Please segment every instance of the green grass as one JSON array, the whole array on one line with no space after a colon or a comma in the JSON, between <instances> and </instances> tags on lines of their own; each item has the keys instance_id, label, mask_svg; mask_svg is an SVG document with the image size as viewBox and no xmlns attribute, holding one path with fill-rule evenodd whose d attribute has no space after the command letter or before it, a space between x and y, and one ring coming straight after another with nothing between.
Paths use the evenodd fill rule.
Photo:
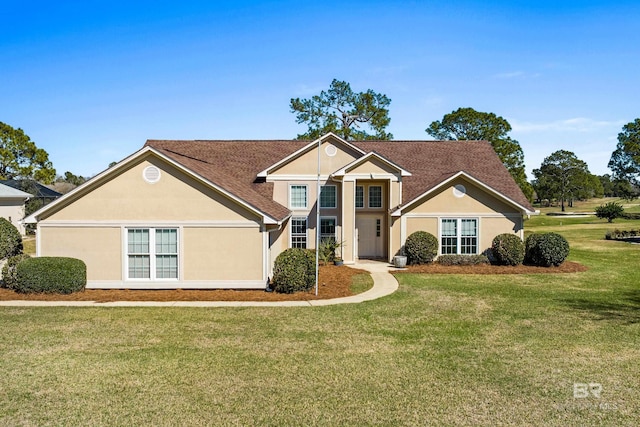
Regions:
<instances>
[{"instance_id":1,"label":"green grass","mask_svg":"<svg viewBox=\"0 0 640 427\"><path fill-rule=\"evenodd\" d=\"M603 240L604 232L613 226L595 218L555 218L540 216L527 221L527 231L558 231L571 242L570 259L588 265L588 272L560 275L484 276L399 274L400 288L394 295L368 303L321 307L283 308L0 308L0 425L516 425L637 425L640 408L640 274L637 267L639 246ZM601 383L602 396L576 399L573 395L575 383ZM638 228L639 221L613 224Z\"/></svg>"}]
</instances>

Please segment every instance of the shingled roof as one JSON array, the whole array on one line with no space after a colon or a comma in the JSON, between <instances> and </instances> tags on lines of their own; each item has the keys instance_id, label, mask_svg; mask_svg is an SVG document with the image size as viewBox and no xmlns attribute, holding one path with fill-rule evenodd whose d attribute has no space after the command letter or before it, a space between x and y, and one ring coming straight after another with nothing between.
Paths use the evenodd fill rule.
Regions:
<instances>
[{"instance_id":1,"label":"shingled roof","mask_svg":"<svg viewBox=\"0 0 640 427\"><path fill-rule=\"evenodd\" d=\"M286 140L226 140L222 141L206 140L148 140L144 146L149 146L275 219L282 220L291 213L288 209L273 200L273 184L256 179L258 173L309 144L312 141ZM489 143L485 141L367 141L351 143L367 153L374 151L413 174L403 178L403 204L411 201L458 173L463 172L529 210L533 208L501 162Z\"/></svg>"}]
</instances>

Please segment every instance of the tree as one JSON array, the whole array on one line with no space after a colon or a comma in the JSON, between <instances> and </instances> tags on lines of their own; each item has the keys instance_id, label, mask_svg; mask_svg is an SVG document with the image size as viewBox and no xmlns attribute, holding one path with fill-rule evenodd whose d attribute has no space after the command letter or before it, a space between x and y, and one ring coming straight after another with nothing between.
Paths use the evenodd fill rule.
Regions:
<instances>
[{"instance_id":1,"label":"tree","mask_svg":"<svg viewBox=\"0 0 640 427\"><path fill-rule=\"evenodd\" d=\"M624 212L624 208L621 204L614 202L610 202L599 206L595 209L595 213L598 218L605 219L610 223L615 219L622 216Z\"/></svg>"},{"instance_id":2,"label":"tree","mask_svg":"<svg viewBox=\"0 0 640 427\"><path fill-rule=\"evenodd\" d=\"M48 153L44 149L38 148L34 142L20 128L16 129L0 121L0 179L29 178L47 184L53 183L56 173L48 157Z\"/></svg>"},{"instance_id":3,"label":"tree","mask_svg":"<svg viewBox=\"0 0 640 427\"><path fill-rule=\"evenodd\" d=\"M586 163L576 157L575 153L565 150L559 150L544 159L539 169L534 169L533 173L536 178L536 184L535 189L540 199L550 199L555 198L561 200L561 210L565 212L565 201L574 199L582 188L590 186L590 174Z\"/></svg>"},{"instance_id":4,"label":"tree","mask_svg":"<svg viewBox=\"0 0 640 427\"><path fill-rule=\"evenodd\" d=\"M74 186L78 186L82 184L87 181L87 178L81 176L77 176L70 172L71 171L66 171L68 172L65 172L64 176L59 176L56 178L56 182L68 183L73 185Z\"/></svg>"},{"instance_id":5,"label":"tree","mask_svg":"<svg viewBox=\"0 0 640 427\"><path fill-rule=\"evenodd\" d=\"M428 134L437 139L444 140L486 140L490 142L501 161L508 170L527 198L531 200L533 196L533 188L527 180L524 162L524 153L518 142L507 135L512 129L507 120L493 113L478 112L472 108L461 108L445 115L442 120L432 122L426 130Z\"/></svg>"},{"instance_id":6,"label":"tree","mask_svg":"<svg viewBox=\"0 0 640 427\"><path fill-rule=\"evenodd\" d=\"M292 98L290 103L291 111L296 114L296 123L307 123L308 129L306 133L297 135L297 139L315 139L328 132L332 132L346 140L389 140L393 138L392 134L385 131L390 122L388 106L392 100L382 94L378 94L370 89L365 92L354 93L348 83L334 79L327 91L323 91L309 99ZM369 133L359 127L366 125L375 133Z\"/></svg>"},{"instance_id":7,"label":"tree","mask_svg":"<svg viewBox=\"0 0 640 427\"><path fill-rule=\"evenodd\" d=\"M633 184L639 185L640 169L640 118L638 118L622 127L622 132L618 134L618 143L607 166L613 171L614 178L627 180Z\"/></svg>"}]
</instances>

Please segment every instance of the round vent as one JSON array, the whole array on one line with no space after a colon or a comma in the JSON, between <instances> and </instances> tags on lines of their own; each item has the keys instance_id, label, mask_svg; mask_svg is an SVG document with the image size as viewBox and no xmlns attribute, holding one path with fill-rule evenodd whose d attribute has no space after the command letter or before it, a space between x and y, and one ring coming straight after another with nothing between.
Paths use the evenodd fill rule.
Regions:
<instances>
[{"instance_id":1,"label":"round vent","mask_svg":"<svg viewBox=\"0 0 640 427\"><path fill-rule=\"evenodd\" d=\"M325 151L328 156L332 157L336 155L337 153L337 149L334 145L330 144L329 144L325 147Z\"/></svg>"},{"instance_id":2,"label":"round vent","mask_svg":"<svg viewBox=\"0 0 640 427\"><path fill-rule=\"evenodd\" d=\"M143 177L146 182L151 183L155 183L159 181L161 176L160 169L155 166L147 166L143 171Z\"/></svg>"},{"instance_id":3,"label":"round vent","mask_svg":"<svg viewBox=\"0 0 640 427\"><path fill-rule=\"evenodd\" d=\"M453 189L453 195L458 198L459 198L463 197L466 193L466 189L464 185L460 184L456 185L455 185Z\"/></svg>"}]
</instances>

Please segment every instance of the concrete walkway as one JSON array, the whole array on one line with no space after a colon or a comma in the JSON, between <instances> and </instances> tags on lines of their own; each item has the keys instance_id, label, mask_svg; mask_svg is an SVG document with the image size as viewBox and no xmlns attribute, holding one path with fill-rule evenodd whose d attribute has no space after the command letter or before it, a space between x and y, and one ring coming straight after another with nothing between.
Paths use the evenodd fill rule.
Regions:
<instances>
[{"instance_id":1,"label":"concrete walkway","mask_svg":"<svg viewBox=\"0 0 640 427\"><path fill-rule=\"evenodd\" d=\"M301 301L272 301L268 302L256 301L191 301L157 302L153 301L145 302L122 301L112 302L72 301L28 301L22 300L0 301L0 306L25 307L50 307L54 306L77 307L196 307L269 307L322 306L341 304L358 303L377 299L391 294L397 290L398 282L389 271L396 269L386 262L361 260L352 267L370 271L374 282L373 287L364 293L352 296L332 299Z\"/></svg>"}]
</instances>

